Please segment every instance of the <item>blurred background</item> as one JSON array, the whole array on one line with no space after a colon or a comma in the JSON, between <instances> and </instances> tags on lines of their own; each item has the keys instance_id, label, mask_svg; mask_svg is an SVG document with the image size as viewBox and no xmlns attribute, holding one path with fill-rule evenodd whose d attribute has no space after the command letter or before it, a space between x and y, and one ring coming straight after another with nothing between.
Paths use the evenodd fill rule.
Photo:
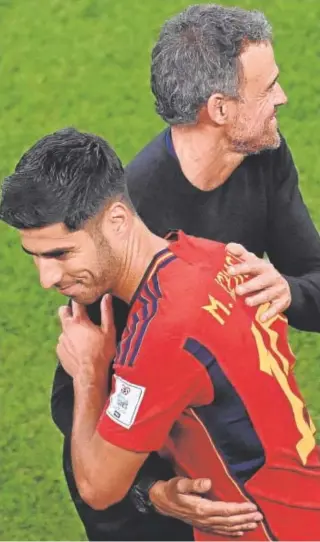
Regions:
<instances>
[{"instance_id":1,"label":"blurred background","mask_svg":"<svg viewBox=\"0 0 320 542\"><path fill-rule=\"evenodd\" d=\"M59 128L72 125L80 129L97 133L108 139L126 164L162 127L162 123L153 110L153 100L149 88L149 67L151 47L164 20L192 2L183 0L0 0L0 178L10 173L23 152L40 137ZM58 334L57 307L65 301L57 293L41 291L31 259L21 251L17 234L0 222L0 387L1 391L0 470L0 540L85 540L85 535L69 498L61 470L61 437L51 421L49 403L52 379L55 367L55 345ZM300 175L302 192L316 225L320 226L320 114L320 0L241 0L225 1L220 3L264 10L274 27L276 57L281 71L281 83L289 97L289 104L280 111L280 126L292 150ZM291 332L293 348L298 358L297 371L299 381L315 423L320 429L320 338L314 334Z\"/></svg>"}]
</instances>

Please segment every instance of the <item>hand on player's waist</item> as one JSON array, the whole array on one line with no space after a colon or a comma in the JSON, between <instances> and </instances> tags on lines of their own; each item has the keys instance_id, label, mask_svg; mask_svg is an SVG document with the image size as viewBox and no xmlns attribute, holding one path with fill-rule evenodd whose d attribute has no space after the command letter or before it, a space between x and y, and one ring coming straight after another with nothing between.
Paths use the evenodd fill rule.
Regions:
<instances>
[{"instance_id":1,"label":"hand on player's waist","mask_svg":"<svg viewBox=\"0 0 320 542\"><path fill-rule=\"evenodd\" d=\"M253 503L246 502L242 503L227 503L204 498L201 496L206 494L211 489L211 481L208 479L192 479L176 477L166 482L162 481L157 482L150 490L149 495L155 509L161 514L171 516L187 523L200 530L214 533L215 535L230 536L241 536L245 531L254 530L263 518L261 514Z\"/></svg>"}]
</instances>

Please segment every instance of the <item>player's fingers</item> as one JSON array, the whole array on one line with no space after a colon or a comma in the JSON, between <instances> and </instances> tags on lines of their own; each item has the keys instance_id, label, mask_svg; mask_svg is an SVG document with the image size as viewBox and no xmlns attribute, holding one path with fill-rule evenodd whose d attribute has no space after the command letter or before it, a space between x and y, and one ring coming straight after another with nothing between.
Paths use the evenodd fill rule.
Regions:
<instances>
[{"instance_id":1,"label":"player's fingers","mask_svg":"<svg viewBox=\"0 0 320 542\"><path fill-rule=\"evenodd\" d=\"M65 342L62 336L61 340L60 337L56 348L56 353L58 357L59 360L63 359L65 354L67 353L67 350Z\"/></svg>"},{"instance_id":2,"label":"player's fingers","mask_svg":"<svg viewBox=\"0 0 320 542\"><path fill-rule=\"evenodd\" d=\"M210 490L211 486L211 480L203 478L199 479L180 478L177 482L176 488L178 493L183 494L197 493L198 494L205 493Z\"/></svg>"},{"instance_id":3,"label":"player's fingers","mask_svg":"<svg viewBox=\"0 0 320 542\"><path fill-rule=\"evenodd\" d=\"M62 332L59 337L58 342L58 346L59 344L61 348L62 347L66 350L71 350L71 343L69 338L66 332Z\"/></svg>"},{"instance_id":4,"label":"player's fingers","mask_svg":"<svg viewBox=\"0 0 320 542\"><path fill-rule=\"evenodd\" d=\"M60 360L61 355L62 351L62 345L59 341L56 347L56 353L59 360Z\"/></svg>"},{"instance_id":5,"label":"player's fingers","mask_svg":"<svg viewBox=\"0 0 320 542\"><path fill-rule=\"evenodd\" d=\"M63 305L65 306L60 306L58 310L58 315L63 329L68 322L72 321L72 313L70 308L71 307Z\"/></svg>"},{"instance_id":6,"label":"player's fingers","mask_svg":"<svg viewBox=\"0 0 320 542\"><path fill-rule=\"evenodd\" d=\"M73 300L72 301L72 307L73 321L78 321L76 322L85 321L89 321L89 320L85 306L80 304Z\"/></svg>"},{"instance_id":7,"label":"player's fingers","mask_svg":"<svg viewBox=\"0 0 320 542\"><path fill-rule=\"evenodd\" d=\"M106 333L113 329L114 325L114 319L112 301L112 296L109 294L105 294L102 299L101 302L100 306L101 310L101 327Z\"/></svg>"}]
</instances>

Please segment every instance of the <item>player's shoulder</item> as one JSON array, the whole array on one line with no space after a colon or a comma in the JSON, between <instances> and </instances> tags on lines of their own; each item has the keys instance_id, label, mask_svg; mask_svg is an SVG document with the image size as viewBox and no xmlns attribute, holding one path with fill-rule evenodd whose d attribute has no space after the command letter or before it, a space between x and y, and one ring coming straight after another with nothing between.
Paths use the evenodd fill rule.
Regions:
<instances>
[{"instance_id":1,"label":"player's shoulder","mask_svg":"<svg viewBox=\"0 0 320 542\"><path fill-rule=\"evenodd\" d=\"M209 269L213 271L221 266L226 256L226 245L223 243L203 238L187 235L181 231L176 232L176 240L170 244L170 248L180 261L180 265L185 267L186 275L182 275L183 281L185 276L191 280L194 275L203 273L205 269Z\"/></svg>"},{"instance_id":2,"label":"player's shoulder","mask_svg":"<svg viewBox=\"0 0 320 542\"><path fill-rule=\"evenodd\" d=\"M187 322L193 321L192 315L199 302L211 288L214 280L220 270L226 267L228 255L224 244L208 240L187 235L180 231L177 240L170 244L170 250L175 258L170 265L159 272L157 278L158 288L161 293L161 306L164 317L169 323L170 327L177 326L183 326Z\"/></svg>"},{"instance_id":3,"label":"player's shoulder","mask_svg":"<svg viewBox=\"0 0 320 542\"><path fill-rule=\"evenodd\" d=\"M162 354L175 349L179 350L183 342L184 335L185 319L176 297L172 298L167 288L159 290L158 286L154 291L152 283L146 283L144 288L141 289L132 306L119 344L117 350L116 364L130 367L135 364L138 355L143 357L151 355L153 356Z\"/></svg>"},{"instance_id":4,"label":"player's shoulder","mask_svg":"<svg viewBox=\"0 0 320 542\"><path fill-rule=\"evenodd\" d=\"M183 331L186 326L190 328L191 323L197 324L193 317L201 300L207 300L207 293L213 285L215 278L220 271L228 265L228 255L224 244L200 238L189 236L180 231L177 235L177 240L170 243L169 250L163 257L165 261L160 260L157 271L146 281L136 296L129 315L126 331L127 334L137 334L141 328L149 337L153 336L156 342L166 340L167 336L176 337Z\"/></svg>"}]
</instances>

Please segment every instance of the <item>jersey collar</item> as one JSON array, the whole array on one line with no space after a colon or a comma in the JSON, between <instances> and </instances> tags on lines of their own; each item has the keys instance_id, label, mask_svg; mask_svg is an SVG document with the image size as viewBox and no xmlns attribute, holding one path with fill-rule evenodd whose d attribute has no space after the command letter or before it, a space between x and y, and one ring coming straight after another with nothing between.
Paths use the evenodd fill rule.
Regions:
<instances>
[{"instance_id":1,"label":"jersey collar","mask_svg":"<svg viewBox=\"0 0 320 542\"><path fill-rule=\"evenodd\" d=\"M145 283L149 281L152 277L161 267L165 265L166 262L174 257L172 252L168 246L167 248L163 249L155 254L143 275L138 287L133 296L129 305L129 307L132 307Z\"/></svg>"}]
</instances>

